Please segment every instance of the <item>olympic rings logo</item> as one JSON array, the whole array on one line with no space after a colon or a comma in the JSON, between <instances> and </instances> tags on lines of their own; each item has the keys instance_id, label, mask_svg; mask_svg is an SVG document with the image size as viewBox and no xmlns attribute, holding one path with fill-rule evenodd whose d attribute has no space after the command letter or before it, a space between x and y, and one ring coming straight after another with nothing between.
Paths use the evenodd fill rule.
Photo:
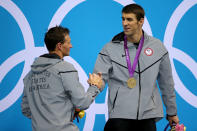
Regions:
<instances>
[{"instance_id":1,"label":"olympic rings logo","mask_svg":"<svg viewBox=\"0 0 197 131\"><path fill-rule=\"evenodd\" d=\"M9 1L5 0L1 0L0 5L5 9L13 16L20 28L25 42L25 49L11 56L5 61L1 64L0 69L1 74L0 77L0 83L9 71L21 62L25 61L24 68L21 76L19 80L13 90L4 98L0 102L0 112L2 112L11 106L21 95L23 91L23 83L22 81L25 75L30 69L30 65L33 61L35 57L46 52L45 47L35 47L33 35L29 24L26 18L22 12L11 0ZM180 79L177 73L174 65L173 58L177 60L189 68L193 74L197 79L197 63L190 56L178 49L173 47L172 42L173 44L173 37L177 26L182 17L191 7L197 4L197 0L184 0L176 9L172 15L167 26L165 33L164 39L164 43L170 53L170 58L172 65L173 76L175 81L175 88L179 95L187 102L191 105L197 108L197 96L196 96L186 88ZM94 102L91 106L86 112L86 122L85 120L84 130L93 130L94 123L95 119L95 114L105 114L106 121L108 119L107 104L107 94L106 92L105 103L103 104L97 104ZM59 8L54 15L50 23L48 28L52 27L56 25L60 25L66 15L74 8L81 3L85 2L85 0L66 0ZM70 57L65 57L65 60L73 64L79 73L79 77L80 81L87 91L88 86L87 82L86 82L88 78L86 74L79 64L75 60ZM152 35L151 28L146 18L143 28L148 34ZM113 0L116 2L124 6L131 3L135 2L131 0Z\"/></svg>"},{"instance_id":2,"label":"olympic rings logo","mask_svg":"<svg viewBox=\"0 0 197 131\"><path fill-rule=\"evenodd\" d=\"M164 39L164 43L168 49L168 50L170 53L170 58L172 65L172 70L175 83L175 88L179 95L187 102L191 105L197 108L197 96L196 96L186 88L180 79L177 73L174 65L173 58L174 58L183 64L187 67L188 67L195 77L197 80L197 64L190 56L178 49L173 47L172 45L173 43L173 37L177 26L182 17L190 8L196 4L197 4L197 0L184 0L177 8L172 15L166 29Z\"/></svg>"}]
</instances>

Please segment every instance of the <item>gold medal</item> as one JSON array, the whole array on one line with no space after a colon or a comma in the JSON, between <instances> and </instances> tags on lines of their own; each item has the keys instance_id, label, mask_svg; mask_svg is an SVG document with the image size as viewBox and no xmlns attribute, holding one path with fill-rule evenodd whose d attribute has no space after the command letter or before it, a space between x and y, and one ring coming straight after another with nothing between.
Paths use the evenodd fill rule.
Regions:
<instances>
[{"instance_id":1,"label":"gold medal","mask_svg":"<svg viewBox=\"0 0 197 131\"><path fill-rule=\"evenodd\" d=\"M129 88L134 88L136 85L136 81L134 77L130 78L129 78L127 82L127 84Z\"/></svg>"},{"instance_id":2,"label":"gold medal","mask_svg":"<svg viewBox=\"0 0 197 131\"><path fill-rule=\"evenodd\" d=\"M85 111L83 110L79 112L79 117L82 119L85 115Z\"/></svg>"}]
</instances>

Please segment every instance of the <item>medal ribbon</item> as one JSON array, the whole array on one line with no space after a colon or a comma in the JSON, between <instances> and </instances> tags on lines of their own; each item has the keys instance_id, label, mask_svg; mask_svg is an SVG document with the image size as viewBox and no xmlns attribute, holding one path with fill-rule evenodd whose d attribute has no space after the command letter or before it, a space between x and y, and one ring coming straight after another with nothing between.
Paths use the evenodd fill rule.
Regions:
<instances>
[{"instance_id":1,"label":"medal ribbon","mask_svg":"<svg viewBox=\"0 0 197 131\"><path fill-rule=\"evenodd\" d=\"M143 34L140 40L139 46L137 50L136 55L134 59L134 61L132 66L131 68L131 63L128 49L127 42L127 37L125 34L124 39L124 47L126 55L126 59L129 73L130 77L133 77L135 69L136 69L136 66L138 62L140 53L142 49L144 41L144 34Z\"/></svg>"}]
</instances>

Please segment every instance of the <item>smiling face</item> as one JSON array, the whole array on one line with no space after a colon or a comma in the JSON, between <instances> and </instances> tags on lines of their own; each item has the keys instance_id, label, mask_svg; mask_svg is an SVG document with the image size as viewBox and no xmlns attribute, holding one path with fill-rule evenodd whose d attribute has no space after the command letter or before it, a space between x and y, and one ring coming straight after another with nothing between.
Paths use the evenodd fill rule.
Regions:
<instances>
[{"instance_id":1,"label":"smiling face","mask_svg":"<svg viewBox=\"0 0 197 131\"><path fill-rule=\"evenodd\" d=\"M133 36L142 30L142 26L144 21L144 18L142 18L138 21L135 14L133 13L124 13L123 11L122 16L122 23L124 31L124 34L128 36L129 37Z\"/></svg>"}]
</instances>

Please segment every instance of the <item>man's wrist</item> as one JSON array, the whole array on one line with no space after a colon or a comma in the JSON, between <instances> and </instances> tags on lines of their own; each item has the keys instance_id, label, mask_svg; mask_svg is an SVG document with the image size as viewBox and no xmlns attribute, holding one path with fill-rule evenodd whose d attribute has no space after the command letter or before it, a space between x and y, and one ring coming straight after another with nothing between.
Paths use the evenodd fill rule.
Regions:
<instances>
[{"instance_id":1,"label":"man's wrist","mask_svg":"<svg viewBox=\"0 0 197 131\"><path fill-rule=\"evenodd\" d=\"M98 84L92 83L88 84L91 86L95 86L98 87Z\"/></svg>"},{"instance_id":2,"label":"man's wrist","mask_svg":"<svg viewBox=\"0 0 197 131\"><path fill-rule=\"evenodd\" d=\"M177 114L172 115L168 115L167 113L166 117L167 121L169 116L170 117L177 116Z\"/></svg>"}]
</instances>

